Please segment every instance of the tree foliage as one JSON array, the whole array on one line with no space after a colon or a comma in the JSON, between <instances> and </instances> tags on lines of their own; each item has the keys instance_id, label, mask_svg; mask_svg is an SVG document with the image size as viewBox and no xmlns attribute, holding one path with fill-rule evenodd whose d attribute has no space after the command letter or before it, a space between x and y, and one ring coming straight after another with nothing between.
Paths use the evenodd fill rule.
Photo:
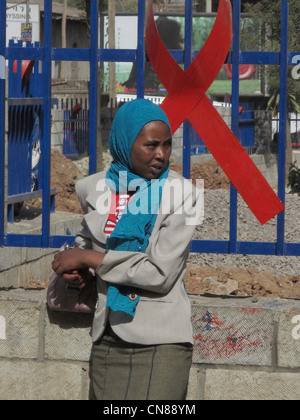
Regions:
<instances>
[{"instance_id":1,"label":"tree foliage","mask_svg":"<svg viewBox=\"0 0 300 420\"><path fill-rule=\"evenodd\" d=\"M260 45L262 50L269 51L280 51L281 37L281 0L261 0L255 4L249 3L245 5L245 11L249 13L253 19L253 24L252 33L257 34L252 38L256 45L256 50ZM289 0L289 18L288 43L290 52L300 52L300 4L299 0ZM274 97L273 105L278 99L276 97L279 90L280 71L279 66L269 66L266 74L269 91ZM290 102L291 108L295 108L300 99L300 81L292 79L291 71L289 71L288 89L290 96Z\"/></svg>"},{"instance_id":2,"label":"tree foliage","mask_svg":"<svg viewBox=\"0 0 300 420\"><path fill-rule=\"evenodd\" d=\"M68 6L77 8L77 9L86 11L88 17L90 14L90 0L68 0ZM108 0L99 0L99 8L100 12L107 10L107 8ZM57 2L61 3L64 1L62 0L56 0Z\"/></svg>"},{"instance_id":3,"label":"tree foliage","mask_svg":"<svg viewBox=\"0 0 300 420\"><path fill-rule=\"evenodd\" d=\"M116 11L119 13L125 12L132 13L137 12L137 4L138 4L137 0L115 0L116 6ZM68 4L69 6L77 8L81 10L86 10L88 17L90 13L90 0L68 0ZM99 7L100 13L107 11L108 7L108 1L110 0L99 0ZM62 3L63 0L55 0L61 3Z\"/></svg>"}]
</instances>

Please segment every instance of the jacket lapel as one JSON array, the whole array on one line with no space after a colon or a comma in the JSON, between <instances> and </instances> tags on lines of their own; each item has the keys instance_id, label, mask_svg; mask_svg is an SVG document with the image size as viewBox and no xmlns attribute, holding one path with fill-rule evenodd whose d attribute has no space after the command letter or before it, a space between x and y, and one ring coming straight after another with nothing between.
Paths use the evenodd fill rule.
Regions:
<instances>
[{"instance_id":1,"label":"jacket lapel","mask_svg":"<svg viewBox=\"0 0 300 420\"><path fill-rule=\"evenodd\" d=\"M107 222L110 210L111 204L111 198L112 194L109 188L106 192L96 192L93 194L89 195L86 199L91 209L90 212L85 215L84 218L89 229L92 234L97 241L101 244L105 245L107 238L104 232L105 227Z\"/></svg>"},{"instance_id":2,"label":"jacket lapel","mask_svg":"<svg viewBox=\"0 0 300 420\"><path fill-rule=\"evenodd\" d=\"M86 199L90 210L84 217L84 218L89 229L96 241L105 247L106 245L107 238L104 232L105 227L108 219L111 206L112 196L111 189L107 186L103 192L103 188L97 191L97 187L96 183L93 187L93 193L89 194ZM161 207L152 233L156 232L166 217L165 213L172 213L174 209L174 196L172 201L170 198L174 192L170 187L169 182L166 182L163 192ZM175 177L169 175L169 181Z\"/></svg>"}]
</instances>

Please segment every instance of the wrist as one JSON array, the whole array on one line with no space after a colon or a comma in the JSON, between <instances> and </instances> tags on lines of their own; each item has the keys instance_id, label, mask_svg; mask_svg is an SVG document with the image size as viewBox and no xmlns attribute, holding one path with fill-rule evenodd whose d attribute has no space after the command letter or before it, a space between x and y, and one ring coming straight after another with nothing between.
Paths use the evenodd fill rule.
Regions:
<instances>
[{"instance_id":1,"label":"wrist","mask_svg":"<svg viewBox=\"0 0 300 420\"><path fill-rule=\"evenodd\" d=\"M95 270L102 262L105 255L105 254L92 250L85 250L84 253L83 258L83 262L85 266L85 267L94 269Z\"/></svg>"}]
</instances>

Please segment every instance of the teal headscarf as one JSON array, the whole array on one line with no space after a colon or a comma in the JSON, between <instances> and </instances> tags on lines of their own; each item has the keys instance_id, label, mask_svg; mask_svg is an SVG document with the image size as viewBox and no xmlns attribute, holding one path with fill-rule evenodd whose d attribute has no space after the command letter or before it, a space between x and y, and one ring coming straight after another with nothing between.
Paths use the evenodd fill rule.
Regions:
<instances>
[{"instance_id":1,"label":"teal headscarf","mask_svg":"<svg viewBox=\"0 0 300 420\"><path fill-rule=\"evenodd\" d=\"M149 100L140 99L126 103L120 108L114 120L109 140L109 146L113 161L107 175L107 182L111 189L118 193L126 193L132 187L138 190L130 201L112 235L107 241L107 250L139 252L145 252L155 223L160 206L162 190L169 173L169 166L157 180L146 180L134 173L132 169L130 156L133 145L140 132L145 125L153 121L161 121L167 124L171 131L170 123L164 111ZM138 292L128 287L117 287L109 284L107 299L107 306L114 311L123 311L133 317L139 300ZM134 292L136 299L130 298Z\"/></svg>"}]
</instances>

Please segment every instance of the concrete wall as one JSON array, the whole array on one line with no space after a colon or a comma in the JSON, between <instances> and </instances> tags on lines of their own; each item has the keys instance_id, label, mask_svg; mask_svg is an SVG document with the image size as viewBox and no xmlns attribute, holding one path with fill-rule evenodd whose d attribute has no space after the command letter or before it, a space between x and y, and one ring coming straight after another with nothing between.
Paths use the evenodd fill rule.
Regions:
<instances>
[{"instance_id":1,"label":"concrete wall","mask_svg":"<svg viewBox=\"0 0 300 420\"><path fill-rule=\"evenodd\" d=\"M53 119L53 123L51 129L51 148L58 150L61 153L63 153L64 133L64 110L60 110L54 109L51 112L51 114Z\"/></svg>"},{"instance_id":2,"label":"concrete wall","mask_svg":"<svg viewBox=\"0 0 300 420\"><path fill-rule=\"evenodd\" d=\"M188 397L189 400L248 399L280 399L291 400L300 398L300 316L300 301L272 299L190 297L192 304L195 345ZM53 313L47 309L45 302L45 291L30 291L15 290L0 292L0 400L39 399L87 400L89 392L89 357L91 346L90 332L92 317L88 315Z\"/></svg>"},{"instance_id":3,"label":"concrete wall","mask_svg":"<svg viewBox=\"0 0 300 420\"><path fill-rule=\"evenodd\" d=\"M268 155L262 155L254 154L250 156L253 161L257 167L263 175L272 188L277 189L278 187L278 159L277 155L270 154Z\"/></svg>"},{"instance_id":4,"label":"concrete wall","mask_svg":"<svg viewBox=\"0 0 300 420\"><path fill-rule=\"evenodd\" d=\"M300 165L300 151L298 150L294 150L293 153L293 162L296 162L299 167Z\"/></svg>"},{"instance_id":5,"label":"concrete wall","mask_svg":"<svg viewBox=\"0 0 300 420\"><path fill-rule=\"evenodd\" d=\"M74 315L57 316L53 313L48 314L45 302L45 291L40 292L34 291L18 291L0 292L0 396L1 400L79 400L88 398L88 365L90 346L90 339L89 332L92 318L86 315L82 317Z\"/></svg>"},{"instance_id":6,"label":"concrete wall","mask_svg":"<svg viewBox=\"0 0 300 420\"><path fill-rule=\"evenodd\" d=\"M51 265L54 255L58 249L13 248L8 247L0 249L0 291L2 287L9 288L27 287L38 283L43 284L49 279L52 271ZM81 228L81 224L82 216L65 212L55 212L51 217L51 227L50 231L51 235L75 235ZM7 230L9 234L18 234L22 233L27 234L37 235L41 234L42 215L32 219L32 213L34 209L28 210L24 209L22 212L23 219L13 224L7 224Z\"/></svg>"},{"instance_id":7,"label":"concrete wall","mask_svg":"<svg viewBox=\"0 0 300 420\"><path fill-rule=\"evenodd\" d=\"M300 399L300 337L299 333L300 317L300 301L263 298L256 299L246 298L201 298L193 300L193 317L195 346L193 360L194 364L191 373L189 398L193 399L216 400L289 400Z\"/></svg>"}]
</instances>

